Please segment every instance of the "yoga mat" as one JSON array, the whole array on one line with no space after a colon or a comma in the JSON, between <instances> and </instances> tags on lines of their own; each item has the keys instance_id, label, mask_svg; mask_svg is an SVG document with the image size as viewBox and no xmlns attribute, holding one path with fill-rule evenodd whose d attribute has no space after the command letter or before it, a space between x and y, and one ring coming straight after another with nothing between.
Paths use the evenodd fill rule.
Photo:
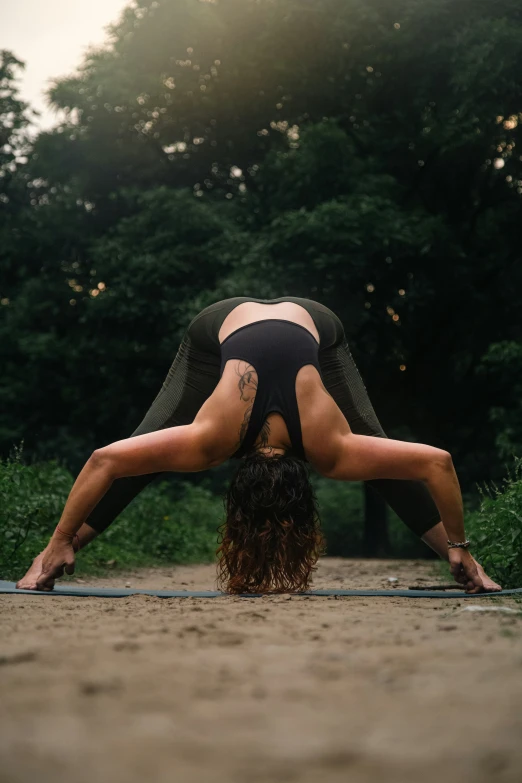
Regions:
<instances>
[{"instance_id":1,"label":"yoga mat","mask_svg":"<svg viewBox=\"0 0 522 783\"><path fill-rule=\"evenodd\" d=\"M114 598L130 596L140 594L168 598L201 598L230 597L230 594L214 591L188 591L118 588L107 588L85 587L63 584L57 585L51 592L16 589L14 582L0 581L0 593L8 594L54 596L87 596L105 598ZM350 596L379 597L383 596L429 598L478 598L490 596L522 595L522 587L493 593L487 593L469 594L459 590L450 591L404 590L397 589L381 590L347 590L337 589L315 590L290 594L300 596ZM242 594L244 598L260 597L264 594Z\"/></svg>"}]
</instances>

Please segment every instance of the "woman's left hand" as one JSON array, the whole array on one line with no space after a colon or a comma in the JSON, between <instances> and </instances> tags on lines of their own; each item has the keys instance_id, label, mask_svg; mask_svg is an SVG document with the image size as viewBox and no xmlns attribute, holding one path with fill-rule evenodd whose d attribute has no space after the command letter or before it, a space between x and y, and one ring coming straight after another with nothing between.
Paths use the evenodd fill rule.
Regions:
<instances>
[{"instance_id":1,"label":"woman's left hand","mask_svg":"<svg viewBox=\"0 0 522 783\"><path fill-rule=\"evenodd\" d=\"M72 542L68 540L62 540L53 536L43 554L42 571L36 583L36 590L48 591L53 589L55 579L60 577L65 573L70 575L74 573L75 567L75 557Z\"/></svg>"},{"instance_id":2,"label":"woman's left hand","mask_svg":"<svg viewBox=\"0 0 522 783\"><path fill-rule=\"evenodd\" d=\"M462 548L449 548L448 553L451 573L457 582L464 585L467 593L477 593L485 591L484 585L478 571L477 564L468 549Z\"/></svg>"},{"instance_id":3,"label":"woman's left hand","mask_svg":"<svg viewBox=\"0 0 522 783\"><path fill-rule=\"evenodd\" d=\"M502 590L501 586L489 578L482 567L472 556L469 550L458 549L454 548L449 550L449 554L450 570L456 582L464 586L467 593L494 592L498 592Z\"/></svg>"}]
</instances>

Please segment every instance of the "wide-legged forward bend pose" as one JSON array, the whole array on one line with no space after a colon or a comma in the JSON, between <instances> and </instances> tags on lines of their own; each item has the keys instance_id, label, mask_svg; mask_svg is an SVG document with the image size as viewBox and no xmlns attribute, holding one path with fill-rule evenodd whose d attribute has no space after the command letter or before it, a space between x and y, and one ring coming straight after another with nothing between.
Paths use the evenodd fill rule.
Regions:
<instances>
[{"instance_id":1,"label":"wide-legged forward bend pose","mask_svg":"<svg viewBox=\"0 0 522 783\"><path fill-rule=\"evenodd\" d=\"M323 545L314 493L308 478L308 464L324 476L341 481L364 481L381 494L406 525L449 563L452 575L469 593L500 590L472 557L465 539L462 497L450 453L428 445L389 439L380 425L352 357L340 319L326 306L308 299L288 296L270 300L236 296L206 307L190 323L163 386L134 435L96 450L86 463L73 486L58 525L46 549L37 558L17 587L52 590L55 578L74 571L74 553L107 528L118 515L155 476L167 471L203 471L235 457L239 461L225 499L226 513L219 550L219 583L230 592L292 591L306 588Z\"/></svg>"}]
</instances>

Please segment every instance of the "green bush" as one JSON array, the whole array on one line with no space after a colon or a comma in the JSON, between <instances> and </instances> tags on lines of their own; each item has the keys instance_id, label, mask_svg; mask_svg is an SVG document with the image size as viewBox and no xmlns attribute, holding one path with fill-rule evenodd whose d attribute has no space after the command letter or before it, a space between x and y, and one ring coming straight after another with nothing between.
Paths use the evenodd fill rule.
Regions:
<instances>
[{"instance_id":1,"label":"green bush","mask_svg":"<svg viewBox=\"0 0 522 783\"><path fill-rule=\"evenodd\" d=\"M111 565L122 568L165 563L177 564L214 561L218 529L224 517L222 498L207 488L184 481L164 482L148 486L106 531L86 548L77 559L77 573L101 573ZM60 516L73 482L73 476L56 462L45 462L32 465L23 464L20 450L15 450L13 458L0 462L0 578L19 578L30 564L33 557L44 548ZM506 588L522 586L522 459L516 459L514 474L506 479L502 489L492 486L481 491L480 509L466 516L466 530L473 543L473 553L489 574ZM334 482L313 475L312 480L317 494L328 556L361 557L364 500L361 482ZM389 528L392 557L421 557L427 548L390 512Z\"/></svg>"},{"instance_id":2,"label":"green bush","mask_svg":"<svg viewBox=\"0 0 522 783\"><path fill-rule=\"evenodd\" d=\"M109 528L84 551L92 563L106 559L116 559L120 565L211 562L214 558L218 538L217 529L224 517L222 500L207 489L187 482L182 482L173 487L167 481L148 487L134 500L113 525Z\"/></svg>"},{"instance_id":3,"label":"green bush","mask_svg":"<svg viewBox=\"0 0 522 783\"><path fill-rule=\"evenodd\" d=\"M363 557L362 550L364 526L364 490L362 482L343 482L333 481L314 475L312 481L318 499L322 530L326 539L326 552L328 556L343 557ZM425 557L429 552L427 545L418 538L400 519L389 507L388 512L388 529L391 558L414 558Z\"/></svg>"},{"instance_id":4,"label":"green bush","mask_svg":"<svg viewBox=\"0 0 522 783\"><path fill-rule=\"evenodd\" d=\"M55 463L50 462L32 466L26 466L22 463L20 450L15 450L14 458L0 462L0 570L1 578L20 576L30 563L35 554L44 547L52 530L57 522L72 484L72 478L68 472Z\"/></svg>"},{"instance_id":5,"label":"green bush","mask_svg":"<svg viewBox=\"0 0 522 783\"><path fill-rule=\"evenodd\" d=\"M480 508L466 517L466 532L472 543L472 551L474 556L482 565L489 576L496 580L506 589L522 587L522 458L515 457L514 469L503 482L503 488L493 484L480 489L481 499Z\"/></svg>"},{"instance_id":6,"label":"green bush","mask_svg":"<svg viewBox=\"0 0 522 783\"><path fill-rule=\"evenodd\" d=\"M390 508L388 511L388 524L390 548L390 556L394 558L415 559L422 558L434 559L436 556L428 546L417 535L413 533Z\"/></svg>"},{"instance_id":7,"label":"green bush","mask_svg":"<svg viewBox=\"0 0 522 783\"><path fill-rule=\"evenodd\" d=\"M351 557L360 556L362 543L364 499L361 482L335 482L314 475L311 480L317 495L322 530L326 540L326 552L328 556Z\"/></svg>"},{"instance_id":8,"label":"green bush","mask_svg":"<svg viewBox=\"0 0 522 783\"><path fill-rule=\"evenodd\" d=\"M217 542L217 529L223 518L222 500L205 488L194 486L188 482L180 482L174 486L164 482L147 487L129 506L112 526L86 548L77 559L77 574L84 572L99 573L110 563L117 566L126 567L159 563L188 563L213 561ZM0 462L0 578L19 578L29 566L34 556L44 548L58 520L73 483L73 476L54 461L24 466L19 449L12 458Z\"/></svg>"}]
</instances>

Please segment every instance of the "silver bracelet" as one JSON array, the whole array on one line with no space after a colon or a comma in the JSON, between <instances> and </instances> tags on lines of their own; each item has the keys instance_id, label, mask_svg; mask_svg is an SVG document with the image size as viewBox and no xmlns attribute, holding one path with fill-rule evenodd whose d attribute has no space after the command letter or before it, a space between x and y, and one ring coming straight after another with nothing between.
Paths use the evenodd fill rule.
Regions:
<instances>
[{"instance_id":1,"label":"silver bracelet","mask_svg":"<svg viewBox=\"0 0 522 783\"><path fill-rule=\"evenodd\" d=\"M448 548L468 548L471 544L470 540L466 540L465 542L451 542L449 539L447 540Z\"/></svg>"}]
</instances>

